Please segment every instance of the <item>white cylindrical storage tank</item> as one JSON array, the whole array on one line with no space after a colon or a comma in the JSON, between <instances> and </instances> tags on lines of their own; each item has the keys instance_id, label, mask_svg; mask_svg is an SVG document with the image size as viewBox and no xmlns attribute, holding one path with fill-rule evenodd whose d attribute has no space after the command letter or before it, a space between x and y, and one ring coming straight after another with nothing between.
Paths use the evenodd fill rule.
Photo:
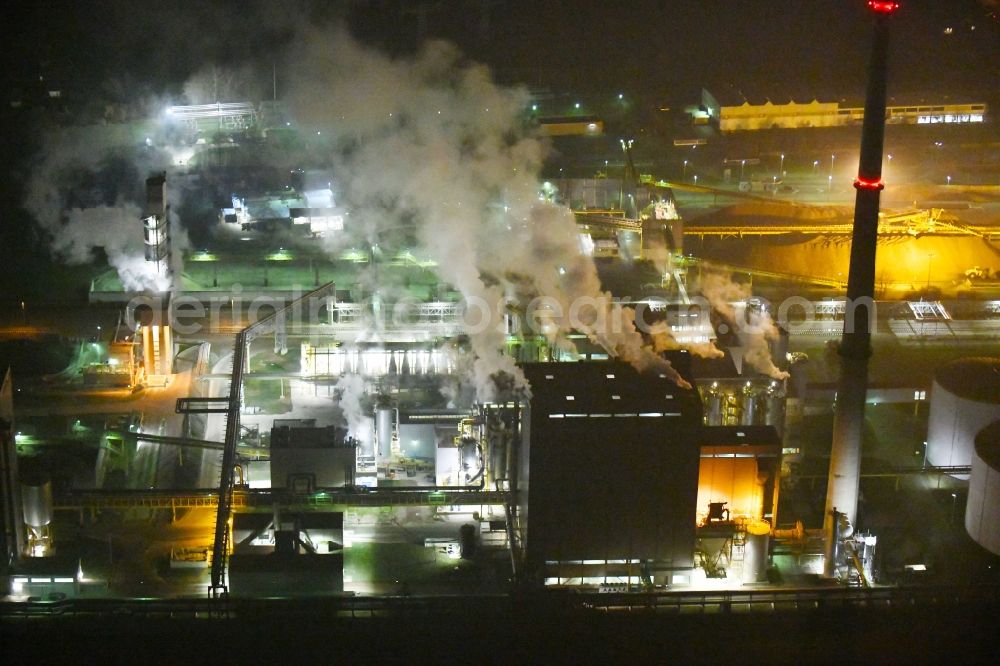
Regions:
<instances>
[{"instance_id":1,"label":"white cylindrical storage tank","mask_svg":"<svg viewBox=\"0 0 1000 666\"><path fill-rule=\"evenodd\" d=\"M1000 555L1000 419L980 431L976 437L969 483L969 491L965 517L965 526L968 533L975 541L995 555Z\"/></svg>"},{"instance_id":2,"label":"white cylindrical storage tank","mask_svg":"<svg viewBox=\"0 0 1000 666\"><path fill-rule=\"evenodd\" d=\"M380 407L376 409L376 419L375 424L378 443L378 452L381 457L385 458L391 456L391 448L394 416L395 410L390 407Z\"/></svg>"},{"instance_id":3,"label":"white cylindrical storage tank","mask_svg":"<svg viewBox=\"0 0 1000 666\"><path fill-rule=\"evenodd\" d=\"M1000 418L1000 357L977 357L957 360L939 368L935 374L930 400L927 447L927 463L932 466L970 466L972 461L975 435L986 425Z\"/></svg>"},{"instance_id":4,"label":"white cylindrical storage tank","mask_svg":"<svg viewBox=\"0 0 1000 666\"><path fill-rule=\"evenodd\" d=\"M769 540L771 528L770 524L764 521L752 521L747 525L746 538L744 549L743 570L742 580L743 584L765 582L767 578Z\"/></svg>"},{"instance_id":5,"label":"white cylindrical storage tank","mask_svg":"<svg viewBox=\"0 0 1000 666\"><path fill-rule=\"evenodd\" d=\"M51 481L47 474L41 473L35 474L22 474L21 481L21 487L24 521L29 527L40 528L46 526L51 522L53 511L53 498Z\"/></svg>"}]
</instances>

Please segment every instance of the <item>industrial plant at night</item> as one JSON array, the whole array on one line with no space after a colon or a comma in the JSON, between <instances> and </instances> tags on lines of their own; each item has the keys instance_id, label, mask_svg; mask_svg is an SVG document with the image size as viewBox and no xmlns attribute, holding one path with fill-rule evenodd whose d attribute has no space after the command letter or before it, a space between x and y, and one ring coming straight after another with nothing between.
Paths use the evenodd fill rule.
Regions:
<instances>
[{"instance_id":1,"label":"industrial plant at night","mask_svg":"<svg viewBox=\"0 0 1000 666\"><path fill-rule=\"evenodd\" d=\"M6 267L0 298L0 472L4 534L0 589L5 641L30 631L19 652L63 658L41 638L53 630L95 646L117 632L156 661L171 651L139 636L191 636L183 653L287 654L281 639L254 653L259 623L282 627L291 654L320 654L326 641L418 663L458 650L503 663L589 654L589 658L707 661L717 636L761 636L754 650L722 649L758 661L807 661L803 640L830 659L921 660L952 651L964 626L976 656L991 633L1000 596L1000 146L996 119L1000 24L996 2L968 0L948 9L915 2L798 3L770 0L772 18L687 3L653 9L678 40L654 49L653 22L617 21L614 11L508 1L439 3L378 0L331 6L302 1L284 15L268 3L206 3L182 23L168 8L109 5L106 24L73 9L50 35L32 9L11 51L2 104L6 127L2 238ZM134 58L140 34L154 35L171 56ZM75 62L55 35L75 35L93 48ZM823 52L807 33L824 27L840 37ZM605 55L578 52L583 37L607 41Z\"/></svg>"}]
</instances>

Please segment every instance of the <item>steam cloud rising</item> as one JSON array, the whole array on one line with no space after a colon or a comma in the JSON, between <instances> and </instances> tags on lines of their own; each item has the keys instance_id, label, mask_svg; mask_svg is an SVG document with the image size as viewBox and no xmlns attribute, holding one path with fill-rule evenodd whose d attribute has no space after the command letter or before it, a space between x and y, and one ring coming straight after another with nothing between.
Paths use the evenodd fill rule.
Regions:
<instances>
[{"instance_id":1,"label":"steam cloud rising","mask_svg":"<svg viewBox=\"0 0 1000 666\"><path fill-rule=\"evenodd\" d=\"M642 370L657 370L684 387L686 383L635 328L632 309L615 306L611 295L602 290L593 260L581 252L579 233L571 210L540 200L538 172L546 149L523 117L529 99L525 90L497 86L484 66L470 63L451 45L431 41L413 58L394 59L357 43L346 31L305 28L289 60L295 64L285 97L301 130L321 132L327 147L320 160L332 164L340 201L350 213L350 237L340 241L391 245L406 236L420 254L436 262L439 279L457 289L465 301L487 309L479 314L491 323L470 334L470 379L478 400L495 400L505 387L527 392L527 382L513 359L503 354L505 313L525 314L530 303L543 296L551 315L542 329L554 347L573 350L566 336L571 323L614 355ZM143 178L170 165L168 153L134 145L135 137L99 129L63 131L50 137L32 176L26 207L52 239L53 253L74 264L91 260L94 248L103 247L127 290L162 289L166 286L144 261L139 220ZM115 192L80 202L71 199L75 173L104 171L116 159L130 165ZM212 97L233 78L201 72L189 81L184 92L200 102L210 83ZM175 258L188 241L177 223L171 225ZM400 288L369 276L360 278L386 293ZM170 190L173 207L180 193Z\"/></svg>"},{"instance_id":2,"label":"steam cloud rising","mask_svg":"<svg viewBox=\"0 0 1000 666\"><path fill-rule=\"evenodd\" d=\"M775 341L780 336L777 328L767 311L758 311L745 306L738 313L733 304L739 302L745 303L753 296L749 286L732 282L730 274L721 270L705 270L702 275L700 286L701 293L709 302L715 310L721 314L731 327L735 327L743 352L743 360L751 365L754 369L775 379L782 380L789 378L789 374L776 367L772 359L768 341Z\"/></svg>"},{"instance_id":3,"label":"steam cloud rising","mask_svg":"<svg viewBox=\"0 0 1000 666\"><path fill-rule=\"evenodd\" d=\"M394 59L360 45L342 30L331 36L312 31L302 42L290 103L298 122L329 136L335 178L356 231L373 244L398 234L400 227L410 229L421 253L436 262L439 278L455 287L467 302L488 304L491 325L469 337L474 357L472 376L478 400L497 399L497 379L513 377L515 388L527 389L525 378L512 359L500 353L504 343L503 316L508 307L521 311L534 297L545 296L563 316L553 317L546 333L552 342L565 348L570 306L586 301L590 307L579 310L583 331L613 354L643 370L656 369L686 386L679 374L649 348L635 328L631 309L612 307L611 296L602 291L593 260L581 254L578 230L570 210L539 200L539 169L545 148L525 124L526 92L494 85L486 68L465 62L457 50L444 43L431 42L414 59Z\"/></svg>"},{"instance_id":4,"label":"steam cloud rising","mask_svg":"<svg viewBox=\"0 0 1000 666\"><path fill-rule=\"evenodd\" d=\"M169 160L166 155L152 148L135 146L128 132L121 133L102 127L67 129L49 134L32 172L24 205L40 226L51 238L51 249L54 255L71 264L91 262L95 248L103 248L126 290L133 291L149 290L162 291L170 286L166 277L157 274L153 266L144 260L143 235L141 221L145 177L164 169ZM189 241L175 217L170 223L175 262ZM175 207L178 202L179 191L170 190L168 196Z\"/></svg>"}]
</instances>

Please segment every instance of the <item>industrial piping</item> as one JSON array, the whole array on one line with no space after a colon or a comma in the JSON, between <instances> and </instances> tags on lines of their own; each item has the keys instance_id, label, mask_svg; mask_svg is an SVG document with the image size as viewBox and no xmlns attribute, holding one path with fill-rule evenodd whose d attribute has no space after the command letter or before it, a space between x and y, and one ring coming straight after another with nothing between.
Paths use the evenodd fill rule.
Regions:
<instances>
[{"instance_id":1,"label":"industrial piping","mask_svg":"<svg viewBox=\"0 0 1000 666\"><path fill-rule=\"evenodd\" d=\"M880 193L884 186L881 179L885 123L889 18L900 6L897 2L885 0L868 0L868 7L875 15L874 37L869 67L858 176L854 182L856 197L847 291L847 309L840 350L840 373L837 396L824 523L827 535L826 576L833 577L836 570L836 558L828 556L836 551L835 513L844 514L853 526L856 520L864 412L868 377L868 360L871 353L871 327L874 321L874 281Z\"/></svg>"}]
</instances>

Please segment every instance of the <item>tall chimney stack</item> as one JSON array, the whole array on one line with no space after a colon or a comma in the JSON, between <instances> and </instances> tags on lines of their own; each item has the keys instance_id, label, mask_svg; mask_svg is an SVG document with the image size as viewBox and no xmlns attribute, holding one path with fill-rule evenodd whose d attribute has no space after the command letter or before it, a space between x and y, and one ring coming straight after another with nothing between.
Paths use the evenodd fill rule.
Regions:
<instances>
[{"instance_id":1,"label":"tall chimney stack","mask_svg":"<svg viewBox=\"0 0 1000 666\"><path fill-rule=\"evenodd\" d=\"M871 353L871 330L875 320L874 287L876 248L880 194L884 186L881 179L885 122L889 18L899 7L899 3L891 0L868 0L868 6L875 16L873 44L869 67L858 176L855 180L856 198L847 292L847 309L843 335L839 351L840 368L825 511L825 526L828 540L825 573L831 577L835 574L836 558L832 556L836 551L835 512L845 515L853 525L856 521L863 426L868 376L868 360Z\"/></svg>"}]
</instances>

